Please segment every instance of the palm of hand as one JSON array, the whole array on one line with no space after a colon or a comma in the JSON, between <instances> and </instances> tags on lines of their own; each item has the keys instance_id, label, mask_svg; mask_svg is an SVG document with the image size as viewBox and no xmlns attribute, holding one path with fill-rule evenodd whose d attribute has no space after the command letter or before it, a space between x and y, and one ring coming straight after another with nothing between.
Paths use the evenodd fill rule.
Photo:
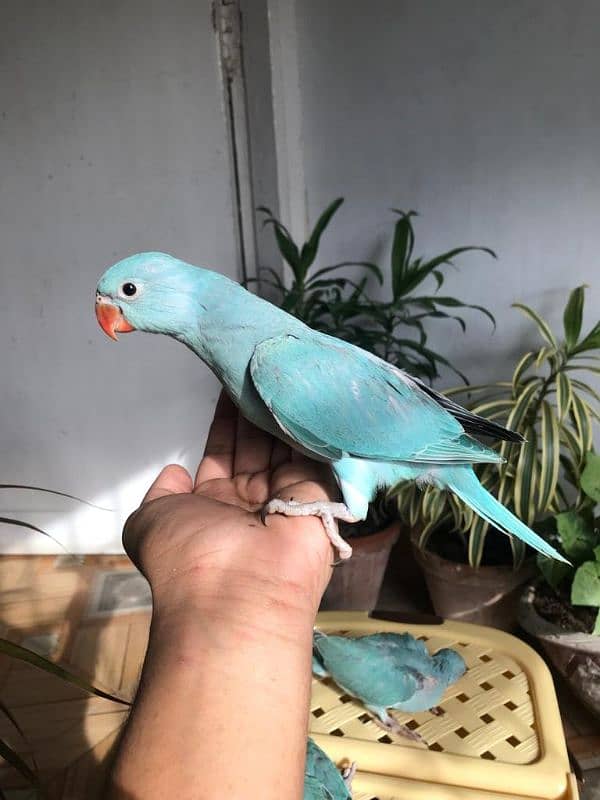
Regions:
<instances>
[{"instance_id":1,"label":"palm of hand","mask_svg":"<svg viewBox=\"0 0 600 800\"><path fill-rule=\"evenodd\" d=\"M184 468L173 464L163 469L149 490L140 508L131 515L125 527L124 542L128 553L150 580L153 588L188 582L200 587L224 569L237 573L240 581L251 574L254 580L259 573L268 581L283 580L319 599L329 577L332 552L319 519L312 517L294 518L272 515L264 526L257 512L273 496L304 501L332 499L334 491L332 477L328 467L305 458L244 420L223 394L217 408L203 457L194 480Z\"/></svg>"}]
</instances>

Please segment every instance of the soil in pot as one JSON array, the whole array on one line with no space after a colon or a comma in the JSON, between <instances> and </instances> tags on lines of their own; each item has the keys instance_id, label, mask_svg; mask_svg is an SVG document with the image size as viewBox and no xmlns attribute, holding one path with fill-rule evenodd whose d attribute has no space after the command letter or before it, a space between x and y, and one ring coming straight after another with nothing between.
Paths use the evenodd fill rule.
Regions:
<instances>
[{"instance_id":1,"label":"soil in pot","mask_svg":"<svg viewBox=\"0 0 600 800\"><path fill-rule=\"evenodd\" d=\"M519 621L524 630L538 641L550 661L567 682L572 690L593 713L600 717L600 637L588 634L589 624L589 607L569 607L568 598L555 593L544 582L538 581L529 586L522 595L519 610Z\"/></svg>"},{"instance_id":2,"label":"soil in pot","mask_svg":"<svg viewBox=\"0 0 600 800\"><path fill-rule=\"evenodd\" d=\"M416 534L412 538L416 557L423 570L435 613L442 617L489 626L511 631L517 627L517 609L521 588L536 573L534 559L529 559L516 571L512 565L512 553L508 537L495 531L486 538L483 561L485 565L476 570L469 565L466 544L456 532L440 529L431 536L428 549L423 551L416 546Z\"/></svg>"},{"instance_id":3,"label":"soil in pot","mask_svg":"<svg viewBox=\"0 0 600 800\"><path fill-rule=\"evenodd\" d=\"M568 593L563 589L555 590L546 583L540 583L537 587L533 600L534 606L538 614L543 618L567 632L575 631L589 634L593 631L598 610L594 607L584 606L571 606Z\"/></svg>"}]
</instances>

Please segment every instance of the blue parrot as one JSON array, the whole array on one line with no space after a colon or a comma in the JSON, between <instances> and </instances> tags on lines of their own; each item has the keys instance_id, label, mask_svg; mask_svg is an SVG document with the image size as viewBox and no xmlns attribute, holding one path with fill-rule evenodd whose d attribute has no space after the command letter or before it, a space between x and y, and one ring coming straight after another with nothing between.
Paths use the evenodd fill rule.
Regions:
<instances>
[{"instance_id":1,"label":"blue parrot","mask_svg":"<svg viewBox=\"0 0 600 800\"><path fill-rule=\"evenodd\" d=\"M115 340L117 333L138 330L169 335L189 347L211 368L243 415L252 423L311 457L330 463L344 502L301 503L274 498L266 504L262 516L273 513L320 516L328 536L342 559L350 557L353 549L338 533L336 519L352 522L363 520L378 488L389 487L406 480L450 490L499 531L515 535L546 556L565 561L558 552L511 513L480 484L472 468L473 464L503 461L499 454L470 435L485 434L512 441L523 441L519 435L472 414L385 361L353 345L317 331L219 273L199 268L162 253L143 253L124 259L107 270L97 285L96 314L102 329Z\"/></svg>"},{"instance_id":2,"label":"blue parrot","mask_svg":"<svg viewBox=\"0 0 600 800\"><path fill-rule=\"evenodd\" d=\"M335 765L322 749L318 747L312 739L308 738L306 757L304 791L303 800L353 800L350 791L351 783L355 770L354 764L341 775Z\"/></svg>"},{"instance_id":3,"label":"blue parrot","mask_svg":"<svg viewBox=\"0 0 600 800\"><path fill-rule=\"evenodd\" d=\"M404 712L432 711L439 714L437 706L447 688L458 680L466 672L466 665L460 654L449 648L441 649L431 657L425 644L408 633L399 634L388 632L378 633L354 638L324 634L316 629L313 634L313 672L319 677L330 677L346 693L360 700L366 708L374 714L381 725L388 730L421 741L421 736L395 720L387 710L394 709Z\"/></svg>"}]
</instances>

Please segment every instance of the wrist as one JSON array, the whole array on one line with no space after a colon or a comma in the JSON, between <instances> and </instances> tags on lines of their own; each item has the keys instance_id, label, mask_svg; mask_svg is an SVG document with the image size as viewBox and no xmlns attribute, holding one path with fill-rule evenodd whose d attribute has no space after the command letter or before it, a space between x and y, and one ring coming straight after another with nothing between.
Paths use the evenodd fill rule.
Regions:
<instances>
[{"instance_id":1,"label":"wrist","mask_svg":"<svg viewBox=\"0 0 600 800\"><path fill-rule=\"evenodd\" d=\"M178 566L170 570L164 561L161 569L150 570L148 576L152 589L155 613L175 618L189 608L209 618L215 617L238 616L243 613L253 617L264 613L265 619L278 621L282 617L314 617L331 574L332 551L328 541L321 531L319 523L313 531L282 541L276 552L260 556L251 546L232 553L226 549L205 552L199 557L185 560L178 557Z\"/></svg>"},{"instance_id":2,"label":"wrist","mask_svg":"<svg viewBox=\"0 0 600 800\"><path fill-rule=\"evenodd\" d=\"M194 632L219 631L219 641L241 636L250 637L257 635L289 636L292 631L308 626L312 628L322 593L320 582L315 587L283 577L266 574L253 568L219 570L196 567L179 577L175 576L166 583L153 586L153 618L156 622Z\"/></svg>"}]
</instances>

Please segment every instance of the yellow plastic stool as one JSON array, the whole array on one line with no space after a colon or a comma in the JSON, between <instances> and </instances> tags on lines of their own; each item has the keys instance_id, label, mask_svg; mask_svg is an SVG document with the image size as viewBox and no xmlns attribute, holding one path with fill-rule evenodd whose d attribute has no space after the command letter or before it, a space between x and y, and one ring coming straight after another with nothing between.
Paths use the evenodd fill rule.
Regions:
<instances>
[{"instance_id":1,"label":"yellow plastic stool","mask_svg":"<svg viewBox=\"0 0 600 800\"><path fill-rule=\"evenodd\" d=\"M315 625L322 631L353 636L383 631L408 632L425 641L431 653L443 647L453 647L464 657L468 672L443 696L441 717L425 711L413 714L391 712L399 722L418 732L427 745L384 732L359 702L346 695L330 680L313 679L309 729L312 737L336 763L356 761L358 770L353 786L353 800L578 800L577 785L570 768L559 711L550 672L536 652L516 638L494 629L457 622L417 625L371 619L364 612L321 612Z\"/></svg>"}]
</instances>

